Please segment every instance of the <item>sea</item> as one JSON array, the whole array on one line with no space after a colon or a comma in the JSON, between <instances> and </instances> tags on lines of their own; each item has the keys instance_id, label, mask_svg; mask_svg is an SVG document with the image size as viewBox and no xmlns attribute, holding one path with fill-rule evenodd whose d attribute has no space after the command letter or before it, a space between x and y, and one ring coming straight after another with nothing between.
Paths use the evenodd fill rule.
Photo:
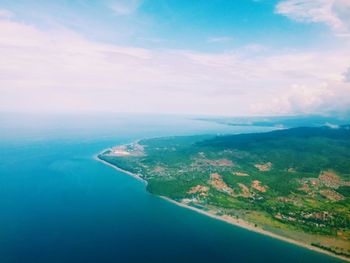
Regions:
<instances>
[{"instance_id":1,"label":"sea","mask_svg":"<svg viewBox=\"0 0 350 263\"><path fill-rule=\"evenodd\" d=\"M158 263L255 262L284 263L343 262L335 258L222 222L169 202L147 192L143 183L95 160L94 156L106 148L140 139L165 136L203 134L230 134L246 132L261 132L275 129L271 127L236 127L198 120L191 116L123 114L23 114L4 113L0 115L0 263L50 263L127 262Z\"/></svg>"}]
</instances>

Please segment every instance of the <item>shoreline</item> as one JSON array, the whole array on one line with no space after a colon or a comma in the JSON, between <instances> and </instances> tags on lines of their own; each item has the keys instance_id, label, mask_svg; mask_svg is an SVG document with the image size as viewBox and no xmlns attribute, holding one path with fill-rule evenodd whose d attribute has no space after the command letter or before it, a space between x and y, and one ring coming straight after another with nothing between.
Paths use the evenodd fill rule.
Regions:
<instances>
[{"instance_id":1,"label":"shoreline","mask_svg":"<svg viewBox=\"0 0 350 263\"><path fill-rule=\"evenodd\" d=\"M131 176L141 182L147 185L147 181L143 179L139 176L138 175L125 170L104 160L100 159L98 156L100 153L96 155L93 158L98 161L116 170Z\"/></svg>"},{"instance_id":2,"label":"shoreline","mask_svg":"<svg viewBox=\"0 0 350 263\"><path fill-rule=\"evenodd\" d=\"M330 252L308 244L289 238L278 235L255 226L248 222L239 219L235 219L228 216L225 217L216 215L211 213L192 206L187 205L164 196L159 197L178 206L189 209L217 220L219 220L232 225L257 233L286 242L301 247L320 253L340 259L345 261L350 262L350 258L335 254Z\"/></svg>"},{"instance_id":3,"label":"shoreline","mask_svg":"<svg viewBox=\"0 0 350 263\"><path fill-rule=\"evenodd\" d=\"M258 227L255 227L254 224L249 222L227 216L219 216L208 211L203 210L177 201L172 199L165 196L160 196L154 195L173 204L181 207L186 208L217 220L219 220L232 225L267 236L301 247L308 249L312 251L320 253L340 259L345 261L350 262L350 258L344 256L338 255L323 249L289 238L281 236ZM99 158L98 155L103 153L101 152L94 156L94 159L116 170L131 176L141 182L147 185L147 181L142 178L138 175L123 169Z\"/></svg>"}]
</instances>

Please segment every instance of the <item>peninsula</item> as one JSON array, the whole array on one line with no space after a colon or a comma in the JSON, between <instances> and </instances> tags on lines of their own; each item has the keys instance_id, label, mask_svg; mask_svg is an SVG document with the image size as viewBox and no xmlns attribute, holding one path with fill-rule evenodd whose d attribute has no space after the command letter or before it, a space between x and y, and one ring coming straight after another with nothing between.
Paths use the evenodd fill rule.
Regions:
<instances>
[{"instance_id":1,"label":"peninsula","mask_svg":"<svg viewBox=\"0 0 350 263\"><path fill-rule=\"evenodd\" d=\"M304 127L261 133L215 136L207 135L157 138L141 140L136 142L107 149L98 155L98 159L120 170L145 181L149 192L162 197L177 204L218 219L267 235L350 261L350 125L345 125L337 128L323 127Z\"/></svg>"}]
</instances>

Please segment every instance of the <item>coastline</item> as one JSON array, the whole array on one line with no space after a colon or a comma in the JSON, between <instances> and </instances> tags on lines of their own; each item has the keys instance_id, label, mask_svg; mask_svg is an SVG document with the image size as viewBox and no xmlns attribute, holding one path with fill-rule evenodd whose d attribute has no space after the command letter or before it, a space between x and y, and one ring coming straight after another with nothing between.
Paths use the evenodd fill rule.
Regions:
<instances>
[{"instance_id":1,"label":"coastline","mask_svg":"<svg viewBox=\"0 0 350 263\"><path fill-rule=\"evenodd\" d=\"M143 179L139 176L138 175L125 170L114 165L106 161L99 158L98 156L100 153L96 155L93 158L98 161L116 170L131 176L140 181L146 185L147 185L147 181Z\"/></svg>"},{"instance_id":2,"label":"coastline","mask_svg":"<svg viewBox=\"0 0 350 263\"><path fill-rule=\"evenodd\" d=\"M308 244L292 239L278 235L255 226L251 223L241 220L232 218L228 216L219 216L209 212L202 210L198 208L181 203L167 197L161 196L159 197L178 206L185 208L190 209L194 211L210 217L239 227L251 231L283 241L296 245L300 247L306 248L310 250L340 259L345 261L350 262L350 258L335 254L330 252Z\"/></svg>"},{"instance_id":3,"label":"coastline","mask_svg":"<svg viewBox=\"0 0 350 263\"><path fill-rule=\"evenodd\" d=\"M255 227L252 223L238 219L235 219L226 215L222 216L217 215L189 205L185 204L164 196L158 196L158 197L171 203L178 206L185 208L190 209L201 214L227 223L251 231L280 240L286 242L320 253L340 259L345 261L350 262L350 258L341 255L337 255L333 253L319 248L293 239L281 236L258 227ZM102 153L103 151L94 156L94 159L105 164L114 169L121 172L131 176L136 179L147 185L147 181L142 178L138 175L123 169L99 158L98 155Z\"/></svg>"}]
</instances>

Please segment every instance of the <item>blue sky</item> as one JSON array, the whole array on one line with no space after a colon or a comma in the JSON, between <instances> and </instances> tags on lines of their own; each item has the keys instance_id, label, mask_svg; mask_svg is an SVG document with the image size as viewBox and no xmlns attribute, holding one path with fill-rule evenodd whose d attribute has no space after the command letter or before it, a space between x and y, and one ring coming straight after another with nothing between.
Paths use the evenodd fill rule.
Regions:
<instances>
[{"instance_id":1,"label":"blue sky","mask_svg":"<svg viewBox=\"0 0 350 263\"><path fill-rule=\"evenodd\" d=\"M197 1L193 0L183 1L173 0L121 1L120 6L125 6L126 13L120 14L112 8L116 1L34 1L16 0L18 1L4 1L3 7L15 11L26 23L34 23L39 26L44 27L51 23L58 23L78 31L91 39L120 44L147 47L187 49L210 51L222 51L257 42L262 45L267 45L277 48L284 48L288 47L295 48L310 47L317 42L322 41L330 42L332 40L324 33L330 29L317 23L309 24L299 23L284 16L275 14L275 8L278 1L262 1L245 0L229 1L225 0Z\"/></svg>"},{"instance_id":2,"label":"blue sky","mask_svg":"<svg viewBox=\"0 0 350 263\"><path fill-rule=\"evenodd\" d=\"M350 19L346 14L350 14L350 0L238 0L234 1L210 0L148 0L56 1L0 0L0 55L4 58L0 63L1 111L93 112L97 111L120 112L153 112L225 115L269 115L342 112L347 111L350 104L349 70L350 66ZM38 96L43 98L40 106L33 102Z\"/></svg>"}]
</instances>

